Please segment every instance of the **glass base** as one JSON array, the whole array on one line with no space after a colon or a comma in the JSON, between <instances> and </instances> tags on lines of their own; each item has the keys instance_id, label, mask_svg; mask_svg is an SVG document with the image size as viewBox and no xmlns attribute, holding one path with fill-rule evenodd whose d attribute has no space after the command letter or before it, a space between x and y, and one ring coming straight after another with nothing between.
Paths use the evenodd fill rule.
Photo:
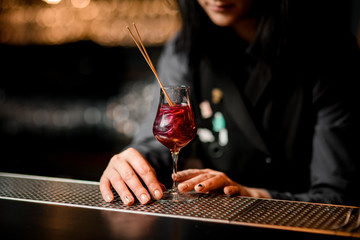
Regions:
<instances>
[{"instance_id":1,"label":"glass base","mask_svg":"<svg viewBox=\"0 0 360 240\"><path fill-rule=\"evenodd\" d=\"M161 201L165 201L180 202L186 202L195 200L199 198L199 193L193 192L183 192L175 191L172 189L167 189L163 194L163 198L159 200Z\"/></svg>"}]
</instances>

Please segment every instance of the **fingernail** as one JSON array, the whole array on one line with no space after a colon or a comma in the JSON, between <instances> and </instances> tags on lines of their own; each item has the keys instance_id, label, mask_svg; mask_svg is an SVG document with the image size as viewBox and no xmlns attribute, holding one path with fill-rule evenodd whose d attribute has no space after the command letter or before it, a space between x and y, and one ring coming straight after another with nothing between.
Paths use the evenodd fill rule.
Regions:
<instances>
[{"instance_id":1,"label":"fingernail","mask_svg":"<svg viewBox=\"0 0 360 240\"><path fill-rule=\"evenodd\" d=\"M112 201L112 197L110 195L106 195L105 198L106 202L111 202Z\"/></svg>"},{"instance_id":2,"label":"fingernail","mask_svg":"<svg viewBox=\"0 0 360 240\"><path fill-rule=\"evenodd\" d=\"M197 186L198 190L201 190L205 187L201 184L198 184Z\"/></svg>"},{"instance_id":3,"label":"fingernail","mask_svg":"<svg viewBox=\"0 0 360 240\"><path fill-rule=\"evenodd\" d=\"M147 195L145 194L141 194L140 199L141 203L147 203L149 199Z\"/></svg>"},{"instance_id":4,"label":"fingernail","mask_svg":"<svg viewBox=\"0 0 360 240\"><path fill-rule=\"evenodd\" d=\"M130 202L130 198L127 196L126 195L124 201L125 205L128 205Z\"/></svg>"},{"instance_id":5,"label":"fingernail","mask_svg":"<svg viewBox=\"0 0 360 240\"><path fill-rule=\"evenodd\" d=\"M157 200L161 198L161 194L159 190L155 190L154 193L155 197Z\"/></svg>"}]
</instances>

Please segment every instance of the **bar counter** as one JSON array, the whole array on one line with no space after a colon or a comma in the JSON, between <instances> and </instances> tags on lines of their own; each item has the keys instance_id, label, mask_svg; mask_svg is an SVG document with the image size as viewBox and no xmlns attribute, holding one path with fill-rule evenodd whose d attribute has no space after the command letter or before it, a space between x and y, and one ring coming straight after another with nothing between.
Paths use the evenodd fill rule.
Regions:
<instances>
[{"instance_id":1,"label":"bar counter","mask_svg":"<svg viewBox=\"0 0 360 240\"><path fill-rule=\"evenodd\" d=\"M269 238L275 239L345 239L360 238L360 207L276 200L260 199L239 196L235 197L209 194L200 195L198 199L189 202L181 203L154 201L147 205L142 205L137 202L132 206L124 206L117 195L113 203L106 203L101 196L98 182L7 173L0 173L0 229L1 239L188 239L220 239L224 238L257 239Z\"/></svg>"}]
</instances>

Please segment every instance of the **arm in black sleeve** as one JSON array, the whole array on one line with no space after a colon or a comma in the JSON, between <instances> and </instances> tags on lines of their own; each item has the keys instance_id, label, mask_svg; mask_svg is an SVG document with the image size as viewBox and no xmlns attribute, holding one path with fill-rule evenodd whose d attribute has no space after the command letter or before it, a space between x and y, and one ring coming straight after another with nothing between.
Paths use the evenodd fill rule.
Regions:
<instances>
[{"instance_id":1,"label":"arm in black sleeve","mask_svg":"<svg viewBox=\"0 0 360 240\"><path fill-rule=\"evenodd\" d=\"M305 193L295 194L289 193L282 193L275 191L269 191L273 198L341 204L360 206L360 174L359 139L360 134L359 127L360 122L359 113L360 96L358 91L357 83L360 79L359 69L360 63L360 55L358 49L352 49L350 54L346 56L342 54L337 55L337 65L329 65L323 79L318 82L313 89L313 102L317 120L313 140L313 149L310 169L311 173L311 185L309 191Z\"/></svg>"},{"instance_id":2,"label":"arm in black sleeve","mask_svg":"<svg viewBox=\"0 0 360 240\"><path fill-rule=\"evenodd\" d=\"M356 143L359 135L358 127L348 123L346 124L338 119L340 126L329 126L325 124L317 124L313 144L313 151L312 162L310 166L311 172L311 186L308 192L299 194L283 193L275 191L269 191L272 198L295 200L311 202L320 202L338 204L343 204L360 206L360 198L359 194L360 184L360 169Z\"/></svg>"}]
</instances>

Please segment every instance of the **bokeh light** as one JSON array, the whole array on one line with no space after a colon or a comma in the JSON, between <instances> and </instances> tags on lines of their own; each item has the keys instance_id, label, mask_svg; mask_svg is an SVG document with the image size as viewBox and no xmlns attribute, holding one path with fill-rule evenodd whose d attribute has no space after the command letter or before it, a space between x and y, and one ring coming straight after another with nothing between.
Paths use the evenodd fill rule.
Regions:
<instances>
[{"instance_id":1,"label":"bokeh light","mask_svg":"<svg viewBox=\"0 0 360 240\"><path fill-rule=\"evenodd\" d=\"M39 1L31 0L27 1L7 0L0 0L0 43L20 45L31 44L58 44L83 40L91 40L100 44L108 46L132 46L133 42L124 29L131 23L135 22L141 31L142 38L145 45L159 45L163 43L173 36L180 27L179 14L174 0L96 0L47 0Z\"/></svg>"},{"instance_id":2,"label":"bokeh light","mask_svg":"<svg viewBox=\"0 0 360 240\"><path fill-rule=\"evenodd\" d=\"M61 0L42 0L48 4L57 4L61 2Z\"/></svg>"}]
</instances>

